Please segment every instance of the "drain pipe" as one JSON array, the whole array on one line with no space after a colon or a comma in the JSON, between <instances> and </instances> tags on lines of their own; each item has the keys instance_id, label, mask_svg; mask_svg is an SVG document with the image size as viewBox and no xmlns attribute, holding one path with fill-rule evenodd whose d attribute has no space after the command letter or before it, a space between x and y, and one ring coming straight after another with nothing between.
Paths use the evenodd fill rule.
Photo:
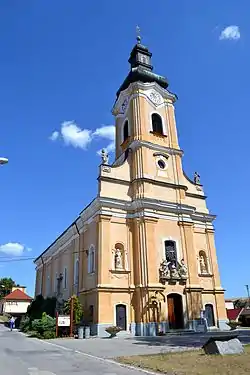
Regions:
<instances>
[{"instance_id":1,"label":"drain pipe","mask_svg":"<svg viewBox=\"0 0 250 375\"><path fill-rule=\"evenodd\" d=\"M79 274L80 266L79 268L80 264L80 234L76 221L74 223L76 230L78 234L78 264L77 277L78 275L77 282L77 296L79 296ZM75 270L75 267L74 268Z\"/></svg>"}]
</instances>

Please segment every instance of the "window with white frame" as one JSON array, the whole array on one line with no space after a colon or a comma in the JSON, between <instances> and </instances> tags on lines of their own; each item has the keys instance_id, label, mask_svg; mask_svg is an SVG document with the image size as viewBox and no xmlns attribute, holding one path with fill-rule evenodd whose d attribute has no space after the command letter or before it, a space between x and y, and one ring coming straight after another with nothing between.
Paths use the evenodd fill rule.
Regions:
<instances>
[{"instance_id":1,"label":"window with white frame","mask_svg":"<svg viewBox=\"0 0 250 375\"><path fill-rule=\"evenodd\" d=\"M65 267L64 270L63 283L64 281L64 289L67 289L68 280L67 279L67 267Z\"/></svg>"},{"instance_id":2,"label":"window with white frame","mask_svg":"<svg viewBox=\"0 0 250 375\"><path fill-rule=\"evenodd\" d=\"M56 272L54 280L54 292L57 292L58 278L58 273Z\"/></svg>"},{"instance_id":3,"label":"window with white frame","mask_svg":"<svg viewBox=\"0 0 250 375\"><path fill-rule=\"evenodd\" d=\"M50 277L51 276L47 275L46 282L46 295L48 296L50 293Z\"/></svg>"},{"instance_id":4,"label":"window with white frame","mask_svg":"<svg viewBox=\"0 0 250 375\"><path fill-rule=\"evenodd\" d=\"M88 255L88 273L94 273L95 271L95 249L93 245L92 245L89 250Z\"/></svg>"},{"instance_id":5,"label":"window with white frame","mask_svg":"<svg viewBox=\"0 0 250 375\"><path fill-rule=\"evenodd\" d=\"M176 266L177 266L177 261L178 261L177 257L176 242L171 240L167 240L164 242L165 248L165 257L168 262L170 262Z\"/></svg>"}]
</instances>

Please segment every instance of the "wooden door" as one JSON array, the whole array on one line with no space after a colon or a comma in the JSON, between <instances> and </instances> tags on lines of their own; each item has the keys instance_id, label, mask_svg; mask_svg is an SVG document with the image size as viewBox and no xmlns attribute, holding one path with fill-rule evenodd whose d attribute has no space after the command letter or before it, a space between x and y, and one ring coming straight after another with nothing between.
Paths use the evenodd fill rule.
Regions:
<instances>
[{"instance_id":1,"label":"wooden door","mask_svg":"<svg viewBox=\"0 0 250 375\"><path fill-rule=\"evenodd\" d=\"M168 304L168 317L169 327L170 329L174 329L175 327L175 319L174 302L174 297L172 296L168 296L167 300Z\"/></svg>"},{"instance_id":2,"label":"wooden door","mask_svg":"<svg viewBox=\"0 0 250 375\"><path fill-rule=\"evenodd\" d=\"M116 325L124 330L128 329L127 328L127 323L126 310L126 306L122 304L120 304L116 306Z\"/></svg>"}]
</instances>

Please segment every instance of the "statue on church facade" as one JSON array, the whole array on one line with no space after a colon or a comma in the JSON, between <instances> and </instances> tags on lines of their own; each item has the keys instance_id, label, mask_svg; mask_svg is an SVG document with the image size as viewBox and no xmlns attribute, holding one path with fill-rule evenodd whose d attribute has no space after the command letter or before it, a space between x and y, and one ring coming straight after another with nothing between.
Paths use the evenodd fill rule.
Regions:
<instances>
[{"instance_id":1,"label":"statue on church facade","mask_svg":"<svg viewBox=\"0 0 250 375\"><path fill-rule=\"evenodd\" d=\"M171 262L169 266L170 270L170 275L171 279L178 279L180 277L175 264L174 262Z\"/></svg>"},{"instance_id":2,"label":"statue on church facade","mask_svg":"<svg viewBox=\"0 0 250 375\"><path fill-rule=\"evenodd\" d=\"M174 261L163 260L160 264L159 271L159 277L160 281L164 284L167 280L180 280L178 279L186 280L188 276L188 272L186 264L184 263L184 259L182 259L180 264L177 261L177 266L176 266Z\"/></svg>"},{"instance_id":3,"label":"statue on church facade","mask_svg":"<svg viewBox=\"0 0 250 375\"><path fill-rule=\"evenodd\" d=\"M208 273L208 269L205 255L204 255L201 251L199 255L200 271L202 274L207 273Z\"/></svg>"},{"instance_id":4,"label":"statue on church facade","mask_svg":"<svg viewBox=\"0 0 250 375\"><path fill-rule=\"evenodd\" d=\"M200 180L200 176L196 171L194 174L194 183L200 185L201 184Z\"/></svg>"},{"instance_id":5,"label":"statue on church facade","mask_svg":"<svg viewBox=\"0 0 250 375\"><path fill-rule=\"evenodd\" d=\"M187 277L188 273L186 264L184 263L184 259L182 259L180 265L179 263L179 268L178 270L179 274L182 279L187 279Z\"/></svg>"},{"instance_id":6,"label":"statue on church facade","mask_svg":"<svg viewBox=\"0 0 250 375\"><path fill-rule=\"evenodd\" d=\"M102 164L106 164L106 166L109 162L109 157L108 153L104 148L103 150L102 148L101 153Z\"/></svg>"},{"instance_id":7,"label":"statue on church facade","mask_svg":"<svg viewBox=\"0 0 250 375\"><path fill-rule=\"evenodd\" d=\"M169 279L170 277L170 273L169 264L171 263L166 260L163 260L160 264L159 272L160 280Z\"/></svg>"},{"instance_id":8,"label":"statue on church facade","mask_svg":"<svg viewBox=\"0 0 250 375\"><path fill-rule=\"evenodd\" d=\"M122 254L120 250L121 249L116 249L115 254L115 269L121 269L123 268L122 259Z\"/></svg>"}]
</instances>

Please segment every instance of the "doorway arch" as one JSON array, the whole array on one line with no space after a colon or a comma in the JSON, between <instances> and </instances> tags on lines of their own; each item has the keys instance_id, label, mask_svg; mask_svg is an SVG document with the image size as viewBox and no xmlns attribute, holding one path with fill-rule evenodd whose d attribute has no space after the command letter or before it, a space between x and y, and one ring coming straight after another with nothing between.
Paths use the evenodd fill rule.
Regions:
<instances>
[{"instance_id":1,"label":"doorway arch","mask_svg":"<svg viewBox=\"0 0 250 375\"><path fill-rule=\"evenodd\" d=\"M205 307L205 317L207 322L207 326L210 327L214 327L215 325L214 311L213 306L212 304L206 304Z\"/></svg>"},{"instance_id":2,"label":"doorway arch","mask_svg":"<svg viewBox=\"0 0 250 375\"><path fill-rule=\"evenodd\" d=\"M182 296L180 294L172 293L167 296L168 313L168 317L169 329L183 329L184 327L183 306Z\"/></svg>"},{"instance_id":3,"label":"doorway arch","mask_svg":"<svg viewBox=\"0 0 250 375\"><path fill-rule=\"evenodd\" d=\"M120 327L121 329L126 331L127 329L127 309L126 305L122 304L117 304L116 307L116 326Z\"/></svg>"}]
</instances>

